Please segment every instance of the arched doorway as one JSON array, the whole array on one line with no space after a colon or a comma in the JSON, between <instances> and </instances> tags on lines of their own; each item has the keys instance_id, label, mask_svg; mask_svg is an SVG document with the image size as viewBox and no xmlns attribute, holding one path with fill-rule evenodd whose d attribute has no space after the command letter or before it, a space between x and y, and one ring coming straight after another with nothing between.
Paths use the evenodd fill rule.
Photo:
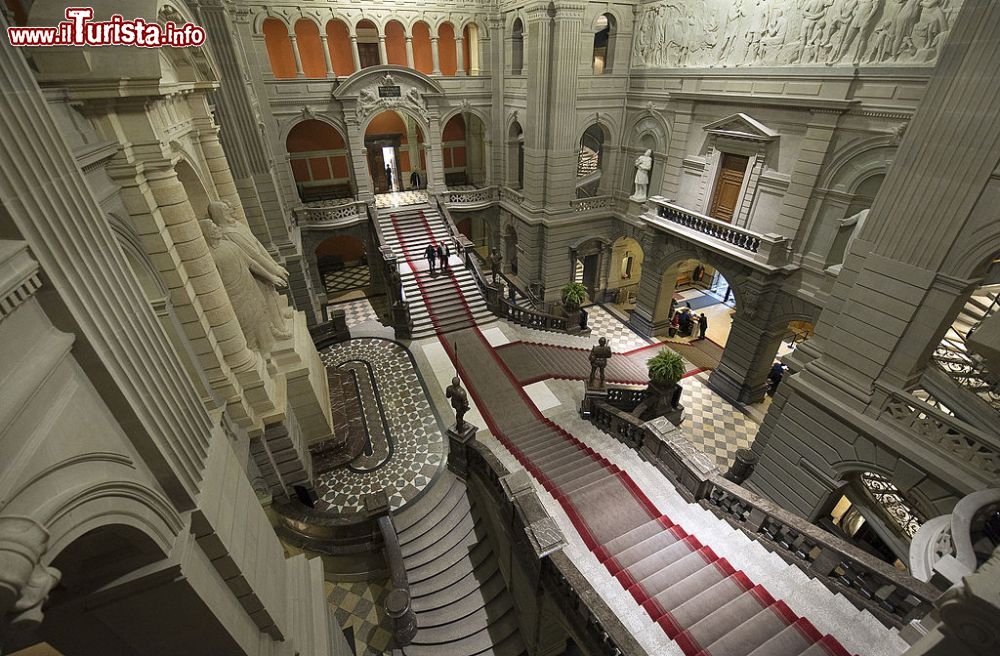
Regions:
<instances>
[{"instance_id":1,"label":"arched doorway","mask_svg":"<svg viewBox=\"0 0 1000 656\"><path fill-rule=\"evenodd\" d=\"M457 72L457 59L456 38L454 26L449 22L443 22L438 27L438 46L440 74L448 76L455 76Z\"/></svg>"},{"instance_id":2,"label":"arched doorway","mask_svg":"<svg viewBox=\"0 0 1000 656\"><path fill-rule=\"evenodd\" d=\"M409 189L426 187L426 163L424 149L424 134L417 122L407 115L388 110L375 116L367 126L364 140L373 190L376 194Z\"/></svg>"},{"instance_id":3,"label":"arched doorway","mask_svg":"<svg viewBox=\"0 0 1000 656\"><path fill-rule=\"evenodd\" d=\"M594 32L592 65L593 75L599 75L613 72L614 49L616 33L616 24L613 15L605 13L597 17L594 26Z\"/></svg>"},{"instance_id":4,"label":"arched doorway","mask_svg":"<svg viewBox=\"0 0 1000 656\"><path fill-rule=\"evenodd\" d=\"M413 60L414 68L418 71L427 75L433 74L433 57L429 26L424 21L418 21L413 24L411 29L412 35Z\"/></svg>"},{"instance_id":5,"label":"arched doorway","mask_svg":"<svg viewBox=\"0 0 1000 656\"><path fill-rule=\"evenodd\" d=\"M406 44L405 31L403 26L399 21L391 20L385 25L385 43L387 59L387 64L407 67Z\"/></svg>"},{"instance_id":6,"label":"arched doorway","mask_svg":"<svg viewBox=\"0 0 1000 656\"><path fill-rule=\"evenodd\" d=\"M294 26L296 38L296 45L301 63L303 75L308 78L325 78L327 74L326 59L324 54L318 26L312 21L304 18L297 21Z\"/></svg>"},{"instance_id":7,"label":"arched doorway","mask_svg":"<svg viewBox=\"0 0 1000 656\"><path fill-rule=\"evenodd\" d=\"M570 251L572 271L572 281L583 284L587 289L588 295L591 302L597 302L602 299L598 296L605 287L607 279L606 266L606 259L609 255L608 242L600 238L592 238L570 247Z\"/></svg>"},{"instance_id":8,"label":"arched doorway","mask_svg":"<svg viewBox=\"0 0 1000 656\"><path fill-rule=\"evenodd\" d=\"M523 24L520 18L516 18L512 24L511 35L511 75L518 76L522 74L523 66L524 38L523 40Z\"/></svg>"},{"instance_id":9,"label":"arched doorway","mask_svg":"<svg viewBox=\"0 0 1000 656\"><path fill-rule=\"evenodd\" d=\"M356 26L357 46L360 68L365 68L379 65L382 63L380 54L379 41L379 32L376 24L367 18L358 22Z\"/></svg>"},{"instance_id":10,"label":"arched doorway","mask_svg":"<svg viewBox=\"0 0 1000 656\"><path fill-rule=\"evenodd\" d=\"M486 185L485 125L475 114L467 113L454 115L445 125L442 134L442 154L446 185L451 189L467 186L480 187Z\"/></svg>"},{"instance_id":11,"label":"arched doorway","mask_svg":"<svg viewBox=\"0 0 1000 656\"><path fill-rule=\"evenodd\" d=\"M654 334L689 342L699 334L694 325L703 313L709 326L705 338L724 348L728 340L736 304L735 293L726 277L710 264L695 258L677 260L669 265L663 273L658 297L654 312L654 325L658 326Z\"/></svg>"},{"instance_id":12,"label":"arched doorway","mask_svg":"<svg viewBox=\"0 0 1000 656\"><path fill-rule=\"evenodd\" d=\"M508 131L507 148L507 185L515 189L523 189L524 149L524 136L523 131L519 123L516 120L512 122Z\"/></svg>"},{"instance_id":13,"label":"arched doorway","mask_svg":"<svg viewBox=\"0 0 1000 656\"><path fill-rule=\"evenodd\" d=\"M346 146L344 138L332 125L317 119L307 119L293 126L286 138L286 148L299 197L304 202L353 198L354 194Z\"/></svg>"},{"instance_id":14,"label":"arched doorway","mask_svg":"<svg viewBox=\"0 0 1000 656\"><path fill-rule=\"evenodd\" d=\"M368 257L364 243L356 237L345 235L340 235L326 238L316 246L314 253L320 277L329 303L335 303L354 292L369 293L371 284L371 274Z\"/></svg>"},{"instance_id":15,"label":"arched doorway","mask_svg":"<svg viewBox=\"0 0 1000 656\"><path fill-rule=\"evenodd\" d=\"M586 129L581 138L576 180L576 198L589 197L597 195L602 175L603 157L603 147L606 141L605 129L599 124L595 123Z\"/></svg>"},{"instance_id":16,"label":"arched doorway","mask_svg":"<svg viewBox=\"0 0 1000 656\"><path fill-rule=\"evenodd\" d=\"M634 308L641 278L644 253L640 243L632 238L623 236L614 241L611 248L611 259L607 285L607 300L625 314Z\"/></svg>"}]
</instances>

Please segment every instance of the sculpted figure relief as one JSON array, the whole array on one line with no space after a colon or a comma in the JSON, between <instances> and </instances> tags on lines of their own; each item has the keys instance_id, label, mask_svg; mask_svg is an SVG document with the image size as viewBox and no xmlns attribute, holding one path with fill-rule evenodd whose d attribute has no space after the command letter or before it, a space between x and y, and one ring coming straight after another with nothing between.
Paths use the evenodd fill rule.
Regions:
<instances>
[{"instance_id":1,"label":"sculpted figure relief","mask_svg":"<svg viewBox=\"0 0 1000 656\"><path fill-rule=\"evenodd\" d=\"M951 19L960 7L962 0L662 0L644 6L639 16L633 56L636 67L669 68L692 66L721 66L818 64L924 64L935 59L949 31Z\"/></svg>"},{"instance_id":2,"label":"sculpted figure relief","mask_svg":"<svg viewBox=\"0 0 1000 656\"><path fill-rule=\"evenodd\" d=\"M199 222L249 348L268 354L276 340L287 339L293 335L289 321L291 313L275 289L287 286L288 272L274 261L247 227L233 217L227 204L215 201L209 204L209 219Z\"/></svg>"}]
</instances>

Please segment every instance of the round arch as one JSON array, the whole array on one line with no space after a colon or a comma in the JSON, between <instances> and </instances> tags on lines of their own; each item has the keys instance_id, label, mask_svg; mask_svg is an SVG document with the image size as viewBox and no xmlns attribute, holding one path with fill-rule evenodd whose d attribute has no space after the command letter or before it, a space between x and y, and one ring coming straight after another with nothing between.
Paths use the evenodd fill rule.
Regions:
<instances>
[{"instance_id":1,"label":"round arch","mask_svg":"<svg viewBox=\"0 0 1000 656\"><path fill-rule=\"evenodd\" d=\"M372 189L376 193L402 190L408 185L412 187L421 187L429 181L427 176L428 166L424 145L429 134L426 124L414 113L402 107L391 107L375 112L364 121L364 140Z\"/></svg>"},{"instance_id":2,"label":"round arch","mask_svg":"<svg viewBox=\"0 0 1000 656\"><path fill-rule=\"evenodd\" d=\"M295 121L284 134L284 141L289 164L300 200L305 201L323 200L352 197L354 188L346 139L336 125L317 117Z\"/></svg>"},{"instance_id":3,"label":"round arch","mask_svg":"<svg viewBox=\"0 0 1000 656\"><path fill-rule=\"evenodd\" d=\"M522 189L524 181L524 131L515 115L510 119L507 129L506 184L516 189Z\"/></svg>"}]
</instances>

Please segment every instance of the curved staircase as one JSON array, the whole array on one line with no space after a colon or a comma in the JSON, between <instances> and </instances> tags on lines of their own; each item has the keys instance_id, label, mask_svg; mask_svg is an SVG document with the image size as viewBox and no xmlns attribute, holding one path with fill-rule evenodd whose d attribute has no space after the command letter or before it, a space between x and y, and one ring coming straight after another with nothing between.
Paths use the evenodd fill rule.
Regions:
<instances>
[{"instance_id":1,"label":"curved staircase","mask_svg":"<svg viewBox=\"0 0 1000 656\"><path fill-rule=\"evenodd\" d=\"M479 511L471 504L463 483L446 469L424 496L398 513L394 518L400 541L410 587L412 603L417 619L418 631L411 644L401 650L406 656L470 656L479 654L505 656L517 656L526 653L519 631L512 598L508 592L495 554L487 540Z\"/></svg>"}]
</instances>

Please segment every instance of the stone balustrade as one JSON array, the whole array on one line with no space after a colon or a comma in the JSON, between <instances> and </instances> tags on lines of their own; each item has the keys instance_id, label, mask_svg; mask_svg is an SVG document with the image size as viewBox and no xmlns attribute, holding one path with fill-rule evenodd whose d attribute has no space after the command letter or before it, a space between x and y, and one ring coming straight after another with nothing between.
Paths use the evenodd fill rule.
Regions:
<instances>
[{"instance_id":1,"label":"stone balustrade","mask_svg":"<svg viewBox=\"0 0 1000 656\"><path fill-rule=\"evenodd\" d=\"M614 211L616 208L615 199L611 196L597 196L593 197L579 198L571 200L571 207L574 213L588 212L596 210L605 210Z\"/></svg>"},{"instance_id":2,"label":"stone balustrade","mask_svg":"<svg viewBox=\"0 0 1000 656\"><path fill-rule=\"evenodd\" d=\"M880 417L884 417L890 422L908 433L944 452L958 461L977 476L983 475L994 480L1000 478L1000 441L993 435L955 417L901 389L895 389L876 382L877 387L887 394Z\"/></svg>"},{"instance_id":3,"label":"stone balustrade","mask_svg":"<svg viewBox=\"0 0 1000 656\"><path fill-rule=\"evenodd\" d=\"M495 186L481 188L464 190L448 191L441 196L444 204L451 208L462 209L474 209L484 207L499 201L500 197L499 189Z\"/></svg>"},{"instance_id":4,"label":"stone balustrade","mask_svg":"<svg viewBox=\"0 0 1000 656\"><path fill-rule=\"evenodd\" d=\"M697 233L701 241L726 246L729 252L761 264L778 267L788 264L791 250L790 241L783 236L771 233L760 233L728 223L682 207L660 196L655 196L648 199L651 209L642 216L646 222L658 227L663 227L678 235L690 239L693 233Z\"/></svg>"},{"instance_id":5,"label":"stone balustrade","mask_svg":"<svg viewBox=\"0 0 1000 656\"><path fill-rule=\"evenodd\" d=\"M888 627L900 628L927 615L940 592L937 588L914 578L737 484L725 479L719 469L685 437L683 431L662 418L644 422L602 400L592 405L591 422L637 451L672 481L680 494L689 501L699 503L810 576L818 579L827 587L842 594L860 609L866 609Z\"/></svg>"},{"instance_id":6,"label":"stone balustrade","mask_svg":"<svg viewBox=\"0 0 1000 656\"><path fill-rule=\"evenodd\" d=\"M367 220L368 216L365 202L360 201L351 202L326 206L313 204L294 208L292 215L294 225L304 229L315 228L332 228L343 227Z\"/></svg>"}]
</instances>

